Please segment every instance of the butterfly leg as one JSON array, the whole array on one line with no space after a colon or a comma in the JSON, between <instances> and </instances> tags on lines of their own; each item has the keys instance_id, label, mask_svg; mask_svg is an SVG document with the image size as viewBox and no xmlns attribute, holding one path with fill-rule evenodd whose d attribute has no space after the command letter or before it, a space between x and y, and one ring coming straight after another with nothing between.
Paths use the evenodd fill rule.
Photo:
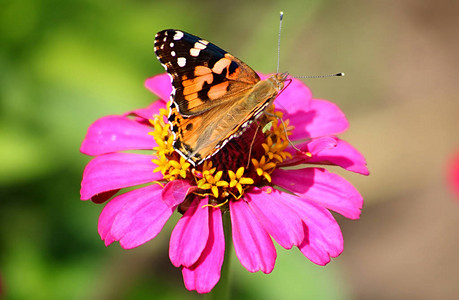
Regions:
<instances>
[{"instance_id":1,"label":"butterfly leg","mask_svg":"<svg viewBox=\"0 0 459 300\"><path fill-rule=\"evenodd\" d=\"M288 137L288 134L286 126L282 118L274 114L267 112L265 112L265 114L271 117L273 117L280 121L282 125L284 132L286 138L289 144L297 151L309 157L311 156L311 153L307 152L305 152L296 147L293 143Z\"/></svg>"}]
</instances>

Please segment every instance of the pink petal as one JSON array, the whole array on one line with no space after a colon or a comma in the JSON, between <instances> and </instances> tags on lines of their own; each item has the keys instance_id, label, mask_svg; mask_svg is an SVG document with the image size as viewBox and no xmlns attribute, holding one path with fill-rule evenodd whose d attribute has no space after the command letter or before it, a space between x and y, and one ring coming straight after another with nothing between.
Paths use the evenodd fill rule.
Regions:
<instances>
[{"instance_id":1,"label":"pink petal","mask_svg":"<svg viewBox=\"0 0 459 300\"><path fill-rule=\"evenodd\" d=\"M154 115L158 114L160 110L161 109L165 109L166 107L166 102L160 99L159 99L148 106L148 107L131 111L124 114L125 116L130 115L138 116L139 117L146 120L152 119Z\"/></svg>"},{"instance_id":2,"label":"pink petal","mask_svg":"<svg viewBox=\"0 0 459 300\"><path fill-rule=\"evenodd\" d=\"M306 230L304 242L299 247L300 251L309 259L313 262L319 265L324 265L330 262L330 257L337 257L343 250L343 239L341 231L338 224L329 211L322 207L318 204L311 201L298 199L297 197L284 193L284 201L300 215L306 225Z\"/></svg>"},{"instance_id":3,"label":"pink petal","mask_svg":"<svg viewBox=\"0 0 459 300\"><path fill-rule=\"evenodd\" d=\"M301 81L297 79L291 78L292 80L290 84L278 95L275 101L276 108L280 110L285 112L288 116L292 115L296 115L298 113L302 114L305 111L309 111L312 99L312 95L310 89Z\"/></svg>"},{"instance_id":4,"label":"pink petal","mask_svg":"<svg viewBox=\"0 0 459 300\"><path fill-rule=\"evenodd\" d=\"M109 232L103 237L101 236L104 241L105 246L107 247L115 241L117 240L112 236L110 232Z\"/></svg>"},{"instance_id":5,"label":"pink petal","mask_svg":"<svg viewBox=\"0 0 459 300\"><path fill-rule=\"evenodd\" d=\"M224 258L225 244L221 210L217 208L212 208L209 217L209 237L206 246L197 262L192 267L183 267L182 272L185 285L188 290L195 290L199 293L207 293L211 291L213 287L217 284L220 278L220 273Z\"/></svg>"},{"instance_id":6,"label":"pink petal","mask_svg":"<svg viewBox=\"0 0 459 300\"><path fill-rule=\"evenodd\" d=\"M327 137L322 137L310 139L307 141L296 144L295 147L304 152L310 152L313 156L323 151L328 149L332 149L336 147L338 143L338 138L331 136L325 136ZM293 155L299 154L297 150L290 145L284 150L287 151ZM310 157L305 157L307 156L301 155L306 159L310 159Z\"/></svg>"},{"instance_id":7,"label":"pink petal","mask_svg":"<svg viewBox=\"0 0 459 300\"><path fill-rule=\"evenodd\" d=\"M365 175L369 175L369 173L364 156L362 154L346 141L338 139L336 147L329 149L325 149L319 153L311 157L308 161L310 163L327 164L336 165L350 171Z\"/></svg>"},{"instance_id":8,"label":"pink petal","mask_svg":"<svg viewBox=\"0 0 459 300\"><path fill-rule=\"evenodd\" d=\"M287 159L282 162L278 164L278 167L283 167L294 166L307 163L311 160L311 155L314 156L326 149L332 149L336 147L338 140L336 137L323 137L314 139L301 143L295 145L295 148L290 145L284 150L292 154L292 158Z\"/></svg>"},{"instance_id":9,"label":"pink petal","mask_svg":"<svg viewBox=\"0 0 459 300\"><path fill-rule=\"evenodd\" d=\"M274 190L268 193L257 188L253 188L249 194L247 194L248 204L258 220L269 234L284 248L289 249L294 245L299 246L304 238L304 234L303 225L301 220L294 210L293 210L282 202L281 192Z\"/></svg>"},{"instance_id":10,"label":"pink petal","mask_svg":"<svg viewBox=\"0 0 459 300\"><path fill-rule=\"evenodd\" d=\"M313 155L315 155L325 150L335 148L338 142L336 137L330 137L326 136L328 137L317 138L312 140L307 143L307 151L311 153Z\"/></svg>"},{"instance_id":11,"label":"pink petal","mask_svg":"<svg viewBox=\"0 0 459 300\"><path fill-rule=\"evenodd\" d=\"M101 214L99 220L99 233L101 237L105 241L107 245L116 240L120 241L121 246L126 249L134 248L154 238L161 230L173 212L175 208L169 208L161 199L161 186L157 185L151 185L143 188L136 189L116 197L106 205Z\"/></svg>"},{"instance_id":12,"label":"pink petal","mask_svg":"<svg viewBox=\"0 0 459 300\"><path fill-rule=\"evenodd\" d=\"M162 178L161 172L152 172L157 166L150 161L154 158L150 155L123 153L112 153L102 155L95 158L89 162L84 171L80 191L82 200L87 200L100 193L122 188L148 183Z\"/></svg>"},{"instance_id":13,"label":"pink petal","mask_svg":"<svg viewBox=\"0 0 459 300\"><path fill-rule=\"evenodd\" d=\"M184 201L186 196L196 189L196 186L192 186L188 180L174 180L167 183L162 192L162 198L165 203L170 207L174 207L178 205Z\"/></svg>"},{"instance_id":14,"label":"pink petal","mask_svg":"<svg viewBox=\"0 0 459 300\"><path fill-rule=\"evenodd\" d=\"M166 74L168 73L164 73L153 77L149 78L145 81L145 87L155 94L159 96L160 99L167 101L169 100L172 89L171 78Z\"/></svg>"},{"instance_id":15,"label":"pink petal","mask_svg":"<svg viewBox=\"0 0 459 300\"><path fill-rule=\"evenodd\" d=\"M201 198L198 204L195 199L194 205L190 206L183 216L178 222L171 235L169 251L169 256L171 261L174 266L178 267L182 265L186 267L191 267L200 257L207 243L209 236L209 207L203 205L209 204L207 198Z\"/></svg>"},{"instance_id":16,"label":"pink petal","mask_svg":"<svg viewBox=\"0 0 459 300\"><path fill-rule=\"evenodd\" d=\"M232 236L236 255L243 266L250 272L256 272L260 270L265 273L269 273L273 270L277 254L273 243L270 236L258 221L246 202L241 200L242 201L230 201L230 208L232 228Z\"/></svg>"},{"instance_id":17,"label":"pink petal","mask_svg":"<svg viewBox=\"0 0 459 300\"><path fill-rule=\"evenodd\" d=\"M272 183L296 194L301 198L311 200L327 208L337 212L350 219L358 219L360 215L363 202L363 198L359 193L348 181L336 174L331 173L324 169L320 168L306 168L302 169L288 170L276 169L272 175Z\"/></svg>"},{"instance_id":18,"label":"pink petal","mask_svg":"<svg viewBox=\"0 0 459 300\"><path fill-rule=\"evenodd\" d=\"M289 147L285 150L292 154L293 158L286 160L278 165L281 167L292 166L306 163L330 165L337 165L349 171L365 175L370 175L366 165L366 161L362 154L348 143L335 137L324 137L301 143L295 146L302 151L312 153L312 157L307 156L299 152L291 147Z\"/></svg>"},{"instance_id":19,"label":"pink petal","mask_svg":"<svg viewBox=\"0 0 459 300\"><path fill-rule=\"evenodd\" d=\"M101 238L101 239L105 241L105 245L107 246L112 243L115 239L111 234L111 230L114 220L116 216L123 208L129 200L132 201L133 199L128 196L129 192L128 193L120 195L112 199L104 208L101 213L99 217L98 228L98 232Z\"/></svg>"},{"instance_id":20,"label":"pink petal","mask_svg":"<svg viewBox=\"0 0 459 300\"><path fill-rule=\"evenodd\" d=\"M151 127L143 125L131 119L121 116L108 116L99 119L90 126L80 149L82 153L93 156L108 153L126 150L145 149L151 149L156 146L157 146L153 138L149 133L153 130Z\"/></svg>"},{"instance_id":21,"label":"pink petal","mask_svg":"<svg viewBox=\"0 0 459 300\"><path fill-rule=\"evenodd\" d=\"M310 103L308 108L305 104L304 109L292 110L288 107L287 112L284 118L290 120L290 124L296 128L292 131L292 135L288 137L292 140L320 137L328 135L335 135L344 132L348 127L348 122L343 112L334 103L324 100L313 99Z\"/></svg>"}]
</instances>

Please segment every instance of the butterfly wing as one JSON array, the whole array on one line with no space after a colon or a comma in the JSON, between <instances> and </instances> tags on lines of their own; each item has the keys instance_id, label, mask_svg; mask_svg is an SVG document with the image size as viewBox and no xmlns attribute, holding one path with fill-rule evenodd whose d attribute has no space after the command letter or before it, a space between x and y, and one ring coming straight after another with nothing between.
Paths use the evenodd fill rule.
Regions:
<instances>
[{"instance_id":1,"label":"butterfly wing","mask_svg":"<svg viewBox=\"0 0 459 300\"><path fill-rule=\"evenodd\" d=\"M180 115L174 102L171 106L171 112L169 116L169 121L172 125L172 131L174 132L175 138L173 146L176 151L194 165L198 165L204 160L214 155L230 140L242 134L249 124L255 120L271 103L275 96L276 92L272 91L272 97L260 97L261 101L249 101L257 98L250 93L243 95L239 98L223 103L216 109L208 110L200 115L187 118ZM225 114L220 114L223 110Z\"/></svg>"},{"instance_id":2,"label":"butterfly wing","mask_svg":"<svg viewBox=\"0 0 459 300\"><path fill-rule=\"evenodd\" d=\"M199 115L228 101L232 101L239 95L253 86L260 78L249 66L220 48L196 36L177 30L169 29L157 33L155 39L155 52L159 60L172 79L173 90L171 96L177 107L178 112L183 116L187 117Z\"/></svg>"},{"instance_id":3,"label":"butterfly wing","mask_svg":"<svg viewBox=\"0 0 459 300\"><path fill-rule=\"evenodd\" d=\"M200 38L182 31L169 29L157 33L155 40L155 52L159 60L171 77L173 89L171 96L172 101L170 114L168 119L174 136L173 148L195 166L216 153L232 138L242 133L244 127L258 115L269 103L267 97L253 93L255 85L260 82L259 76L246 64L220 48Z\"/></svg>"}]
</instances>

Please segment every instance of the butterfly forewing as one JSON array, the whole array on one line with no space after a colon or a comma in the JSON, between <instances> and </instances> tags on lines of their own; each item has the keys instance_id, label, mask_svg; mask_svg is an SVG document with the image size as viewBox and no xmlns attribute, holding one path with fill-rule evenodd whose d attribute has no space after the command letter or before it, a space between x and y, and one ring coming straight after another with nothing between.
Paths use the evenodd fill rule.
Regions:
<instances>
[{"instance_id":1,"label":"butterfly forewing","mask_svg":"<svg viewBox=\"0 0 459 300\"><path fill-rule=\"evenodd\" d=\"M231 139L241 134L246 126L262 113L274 98L277 93L276 88L266 80L261 82L259 76L246 64L220 48L200 38L182 31L169 29L157 33L155 40L155 52L159 60L171 77L173 89L171 96L172 101L169 121L174 138L173 148L195 166L215 154Z\"/></svg>"},{"instance_id":2,"label":"butterfly forewing","mask_svg":"<svg viewBox=\"0 0 459 300\"><path fill-rule=\"evenodd\" d=\"M260 80L258 76L250 67L220 48L200 38L182 31L169 29L157 33L155 40L155 52L159 60L171 76L173 88L172 97L177 106L178 111L184 116L198 115L219 105L223 102L232 100L234 95L248 89L255 83Z\"/></svg>"}]
</instances>

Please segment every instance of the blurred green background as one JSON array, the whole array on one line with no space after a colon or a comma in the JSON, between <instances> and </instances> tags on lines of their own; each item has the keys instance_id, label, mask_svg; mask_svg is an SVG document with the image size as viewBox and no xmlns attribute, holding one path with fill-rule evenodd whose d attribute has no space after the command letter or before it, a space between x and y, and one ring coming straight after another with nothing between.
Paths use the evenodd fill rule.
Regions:
<instances>
[{"instance_id":1,"label":"blurred green background","mask_svg":"<svg viewBox=\"0 0 459 300\"><path fill-rule=\"evenodd\" d=\"M459 203L450 194L445 180L449 158L459 149L458 120L459 114L457 74L458 66L458 2L417 0L364 1L313 0L305 1L189 1L3 0L0 4L0 265L1 295L6 299L200 299L199 295L184 288L180 272L168 260L168 237L178 217L172 218L158 237L137 249L123 250L116 244L106 248L97 233L97 219L103 206L78 200L82 172L89 159L78 152L88 125L100 117L146 106L156 98L143 87L144 79L164 71L153 54L154 33L167 28L181 29L210 40L243 60L255 69L266 73L276 71L278 16L280 9L285 13L281 52L281 70L297 75L312 75L346 71L346 78L305 80L317 98L329 99L341 107L351 123L350 131L342 135L367 157L371 175L367 177L340 172L360 190L366 202L360 221L350 221L337 216L344 232L345 250L341 256L325 267L316 266L303 257L299 251L279 249L276 267L270 275L248 273L234 258L232 290L235 299L416 299L459 299L459 260L457 254L459 247Z\"/></svg>"}]
</instances>

